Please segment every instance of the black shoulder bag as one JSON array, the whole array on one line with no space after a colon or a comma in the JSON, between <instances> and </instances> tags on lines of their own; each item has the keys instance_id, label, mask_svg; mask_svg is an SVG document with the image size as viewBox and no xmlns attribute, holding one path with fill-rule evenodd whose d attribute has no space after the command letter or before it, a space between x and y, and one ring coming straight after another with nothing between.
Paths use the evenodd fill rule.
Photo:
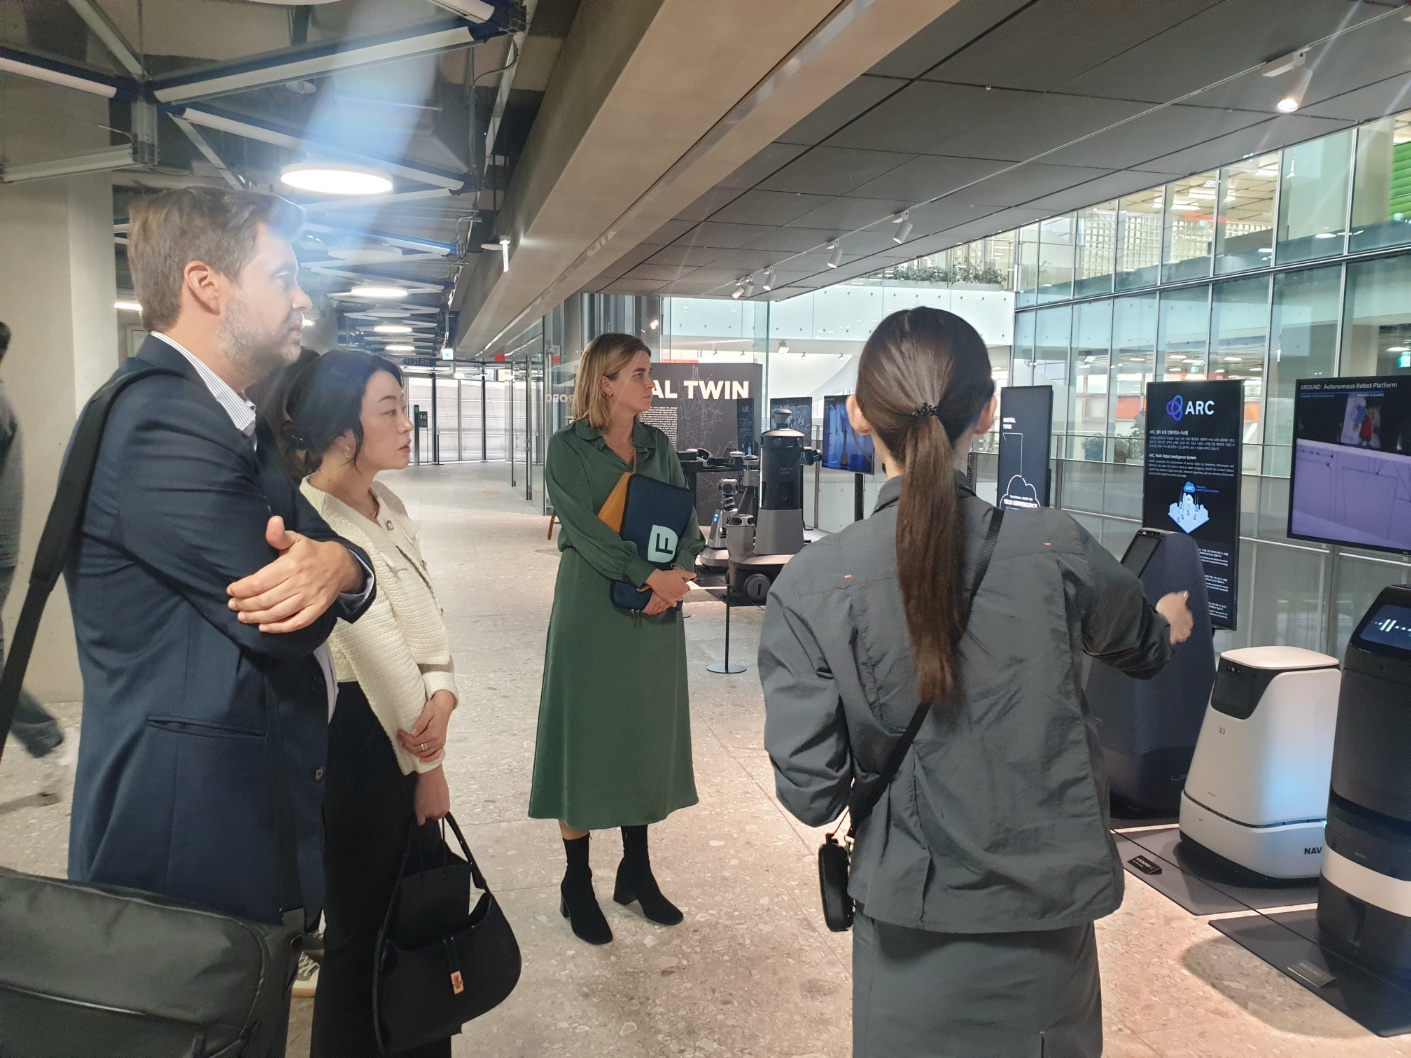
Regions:
<instances>
[{"instance_id":1,"label":"black shoulder bag","mask_svg":"<svg viewBox=\"0 0 1411 1058\"><path fill-rule=\"evenodd\" d=\"M921 701L904 734L894 747L881 773L871 782L864 785L854 780L846 813L849 819L848 832L840 844L836 836L842 826L841 822L825 839L818 852L819 879L825 922L832 932L847 932L854 923L855 905L848 891L851 852L858 827L868 817L887 788L895 778L931 706L931 702ZM998 539L1004 511L995 508L982 547L967 603L962 627L967 627L976 596L987 572Z\"/></svg>"},{"instance_id":2,"label":"black shoulder bag","mask_svg":"<svg viewBox=\"0 0 1411 1058\"><path fill-rule=\"evenodd\" d=\"M512 930L487 884L454 818L448 814L444 820L454 834L464 858L455 854L446 841L444 830L428 858L423 828L412 825L406 844L399 879L378 937L372 1002L381 1053L396 1054L459 1034L463 1024L487 1012L510 995L521 973L521 954ZM468 897L478 888L482 894L472 909Z\"/></svg>"},{"instance_id":3,"label":"black shoulder bag","mask_svg":"<svg viewBox=\"0 0 1411 1058\"><path fill-rule=\"evenodd\" d=\"M62 1055L68 1058L222 1058L265 1054L282 1028L305 925L276 697L266 682L267 742L277 834L283 921L277 925L246 921L159 895L121 887L78 883L26 874L0 867L0 1055L28 1058ZM17 631L0 683L0 749L10 729L44 606L67 560L83 514L108 413L117 397L133 383L155 374L178 374L164 369L143 369L112 379L91 398L80 416L40 543Z\"/></svg>"}]
</instances>

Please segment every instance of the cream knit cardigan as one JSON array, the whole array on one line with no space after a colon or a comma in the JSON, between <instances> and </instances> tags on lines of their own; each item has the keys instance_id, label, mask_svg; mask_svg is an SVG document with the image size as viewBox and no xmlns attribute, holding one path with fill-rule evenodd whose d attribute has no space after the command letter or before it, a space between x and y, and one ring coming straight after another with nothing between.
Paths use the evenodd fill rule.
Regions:
<instances>
[{"instance_id":1,"label":"cream knit cardigan","mask_svg":"<svg viewBox=\"0 0 1411 1058\"><path fill-rule=\"evenodd\" d=\"M378 481L372 485L379 502L378 522L371 521L335 497L304 482L301 491L334 531L349 541L363 547L372 561L377 590L373 603L355 624L338 621L329 639L338 682L358 682L391 743L403 774L429 771L441 766L441 758L426 764L402 748L395 733L413 728L431 695L442 689L456 696L456 684L448 637L440 608L419 548L417 525L409 517L400 499Z\"/></svg>"}]
</instances>

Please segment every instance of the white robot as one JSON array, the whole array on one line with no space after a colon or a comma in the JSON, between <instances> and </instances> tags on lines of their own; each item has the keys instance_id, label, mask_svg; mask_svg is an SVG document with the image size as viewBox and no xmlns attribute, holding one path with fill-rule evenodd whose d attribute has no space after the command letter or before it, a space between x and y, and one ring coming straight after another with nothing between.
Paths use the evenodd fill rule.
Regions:
<instances>
[{"instance_id":1,"label":"white robot","mask_svg":"<svg viewBox=\"0 0 1411 1058\"><path fill-rule=\"evenodd\" d=\"M1227 651L1220 656L1216 679L1181 799L1179 819L1182 838L1267 877L1281 879L1316 878L1323 849L1341 675L1336 658L1296 647L1254 647Z\"/></svg>"}]
</instances>

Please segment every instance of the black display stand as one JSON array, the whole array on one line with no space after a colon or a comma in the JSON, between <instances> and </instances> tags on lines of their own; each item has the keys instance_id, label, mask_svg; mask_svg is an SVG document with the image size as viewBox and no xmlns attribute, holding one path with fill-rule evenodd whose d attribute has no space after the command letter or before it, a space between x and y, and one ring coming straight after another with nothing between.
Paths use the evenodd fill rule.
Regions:
<instances>
[{"instance_id":1,"label":"black display stand","mask_svg":"<svg viewBox=\"0 0 1411 1058\"><path fill-rule=\"evenodd\" d=\"M1411 982L1390 980L1324 949L1319 943L1315 908L1214 920L1210 925L1374 1034L1384 1037L1411 1034Z\"/></svg>"}]
</instances>

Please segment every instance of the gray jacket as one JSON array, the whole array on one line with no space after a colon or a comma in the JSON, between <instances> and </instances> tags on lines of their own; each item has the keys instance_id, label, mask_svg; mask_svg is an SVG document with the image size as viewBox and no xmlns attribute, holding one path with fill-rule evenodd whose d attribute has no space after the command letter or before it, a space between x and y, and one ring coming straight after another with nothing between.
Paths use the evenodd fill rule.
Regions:
<instances>
[{"instance_id":1,"label":"gray jacket","mask_svg":"<svg viewBox=\"0 0 1411 1058\"><path fill-rule=\"evenodd\" d=\"M1140 582L1066 513L1044 509L1008 512L959 653L962 702L929 715L895 779L857 834L850 890L869 918L937 932L983 933L1052 929L1088 922L1114 911L1122 901L1123 875L1109 830L1107 792L1095 723L1081 690L1084 653L1140 678L1155 675L1170 657L1169 626L1144 599ZM887 481L873 516L811 545L790 561L770 592L758 657L766 707L765 743L774 765L780 801L803 822L818 827L841 815L853 779L875 778L918 705L917 675L898 582L895 537L902 478ZM964 584L970 585L992 507L963 489L960 510L969 543Z\"/></svg>"}]
</instances>

